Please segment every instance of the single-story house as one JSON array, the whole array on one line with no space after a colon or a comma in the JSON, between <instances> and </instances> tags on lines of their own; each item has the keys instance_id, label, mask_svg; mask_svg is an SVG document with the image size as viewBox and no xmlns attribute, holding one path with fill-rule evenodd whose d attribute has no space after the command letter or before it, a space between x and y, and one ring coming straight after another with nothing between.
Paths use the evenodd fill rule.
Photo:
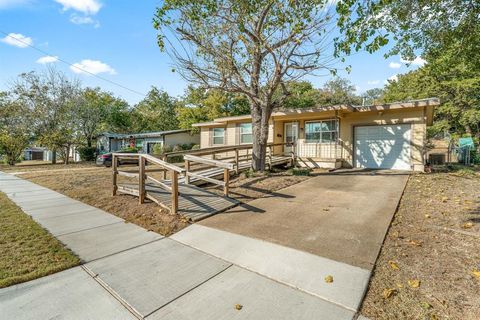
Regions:
<instances>
[{"instance_id":1,"label":"single-story house","mask_svg":"<svg viewBox=\"0 0 480 320\"><path fill-rule=\"evenodd\" d=\"M287 143L294 143L294 146L282 145L274 146L274 154L286 154L294 151L299 165L310 167L337 168L343 167L374 168L423 171L426 160L426 127L432 125L434 108L441 103L437 97L419 100L379 105L361 106L344 105L322 106L306 109L291 109L275 110L270 118L268 142L276 144ZM200 129L200 148L252 144L252 128L250 115L229 117L217 118L210 122L193 124Z\"/></svg>"},{"instance_id":2,"label":"single-story house","mask_svg":"<svg viewBox=\"0 0 480 320\"><path fill-rule=\"evenodd\" d=\"M43 147L42 147L31 146L25 149L24 148L23 159L26 160L33 160L48 161L52 161L53 156L53 152L47 148ZM76 162L80 161L80 155L76 148L72 146L69 151L69 157L72 161ZM59 154L57 151L57 156L58 158Z\"/></svg>"},{"instance_id":3,"label":"single-story house","mask_svg":"<svg viewBox=\"0 0 480 320\"><path fill-rule=\"evenodd\" d=\"M192 144L200 144L200 137L198 133L192 134L190 130L179 129L181 130L175 130L141 133L123 134L105 133L97 137L97 153L100 154L119 151L133 145L138 148L140 153L152 153L154 145L159 144L165 146L175 147L175 145Z\"/></svg>"}]
</instances>

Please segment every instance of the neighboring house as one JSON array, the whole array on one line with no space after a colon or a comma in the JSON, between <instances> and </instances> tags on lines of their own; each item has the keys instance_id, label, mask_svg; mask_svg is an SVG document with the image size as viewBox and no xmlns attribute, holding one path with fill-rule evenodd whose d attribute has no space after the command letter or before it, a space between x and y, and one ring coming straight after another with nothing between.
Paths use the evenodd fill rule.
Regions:
<instances>
[{"instance_id":1,"label":"neighboring house","mask_svg":"<svg viewBox=\"0 0 480 320\"><path fill-rule=\"evenodd\" d=\"M133 144L137 149L138 147L140 153L152 153L154 145L157 144L173 147L176 145L189 144L200 144L200 138L199 134L191 134L190 130L185 130L176 130L153 132L144 133L124 134L105 133L97 137L97 152L100 154L119 151L128 147Z\"/></svg>"},{"instance_id":2,"label":"neighboring house","mask_svg":"<svg viewBox=\"0 0 480 320\"><path fill-rule=\"evenodd\" d=\"M369 106L340 105L299 109L278 110L273 112L270 121L268 143L276 143L295 142L294 149L290 146L274 146L274 154L285 154L295 152L299 165L311 167L336 168L343 167L377 168L424 171L426 148L426 127L432 125L434 107L440 104L439 99L431 98L406 102ZM211 122L193 124L201 129L201 148L220 146L228 146L252 143L251 115L219 118Z\"/></svg>"},{"instance_id":3,"label":"neighboring house","mask_svg":"<svg viewBox=\"0 0 480 320\"><path fill-rule=\"evenodd\" d=\"M51 161L53 153L48 149L44 147L38 147L32 146L27 148L24 150L24 154L23 156L24 160L34 160L47 161ZM79 153L76 149L76 148L72 146L69 151L69 158L75 162L76 162L80 161L80 157ZM57 153L57 156L59 156L59 153Z\"/></svg>"},{"instance_id":4,"label":"neighboring house","mask_svg":"<svg viewBox=\"0 0 480 320\"><path fill-rule=\"evenodd\" d=\"M23 156L24 160L39 160L43 161L46 158L45 153L47 153L49 151L45 148L39 147L29 147L24 150L24 154Z\"/></svg>"}]
</instances>

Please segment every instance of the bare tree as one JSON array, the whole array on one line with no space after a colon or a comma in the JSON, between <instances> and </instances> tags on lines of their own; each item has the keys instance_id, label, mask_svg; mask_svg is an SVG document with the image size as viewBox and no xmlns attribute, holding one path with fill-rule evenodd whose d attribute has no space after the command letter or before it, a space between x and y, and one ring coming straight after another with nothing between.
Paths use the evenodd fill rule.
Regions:
<instances>
[{"instance_id":1,"label":"bare tree","mask_svg":"<svg viewBox=\"0 0 480 320\"><path fill-rule=\"evenodd\" d=\"M166 0L157 10L154 20L154 27L159 31L158 42L161 49L166 49L174 61L175 69L184 79L205 88L220 89L226 91L245 95L249 101L251 109L253 136L253 153L252 166L254 170L264 171L270 115L275 108L280 107L288 96L287 83L309 75L334 71L334 57L332 35L333 2L329 0L310 1L272 0L245 1L229 0L223 1L201 0Z\"/></svg>"}]
</instances>

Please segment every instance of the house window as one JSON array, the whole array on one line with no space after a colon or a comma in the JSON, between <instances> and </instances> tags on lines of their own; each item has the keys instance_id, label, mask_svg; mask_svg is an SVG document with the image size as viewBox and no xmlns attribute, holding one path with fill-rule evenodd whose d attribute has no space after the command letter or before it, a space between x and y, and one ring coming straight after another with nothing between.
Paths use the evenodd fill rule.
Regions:
<instances>
[{"instance_id":1,"label":"house window","mask_svg":"<svg viewBox=\"0 0 480 320\"><path fill-rule=\"evenodd\" d=\"M224 128L213 128L212 133L212 144L215 145L222 145L224 144L225 130Z\"/></svg>"},{"instance_id":2,"label":"house window","mask_svg":"<svg viewBox=\"0 0 480 320\"><path fill-rule=\"evenodd\" d=\"M243 144L248 144L252 143L252 124L250 123L243 123L239 125L240 139L240 143Z\"/></svg>"},{"instance_id":3,"label":"house window","mask_svg":"<svg viewBox=\"0 0 480 320\"><path fill-rule=\"evenodd\" d=\"M327 143L336 141L338 133L338 122L335 120L325 120L321 121L314 121L305 123L305 139L307 143Z\"/></svg>"}]
</instances>

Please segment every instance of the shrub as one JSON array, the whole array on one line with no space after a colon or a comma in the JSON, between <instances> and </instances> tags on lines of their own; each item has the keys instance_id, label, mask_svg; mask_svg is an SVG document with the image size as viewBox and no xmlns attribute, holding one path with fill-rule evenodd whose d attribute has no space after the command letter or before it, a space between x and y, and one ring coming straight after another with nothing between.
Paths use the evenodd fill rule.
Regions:
<instances>
[{"instance_id":1,"label":"shrub","mask_svg":"<svg viewBox=\"0 0 480 320\"><path fill-rule=\"evenodd\" d=\"M294 168L290 169L291 174L295 176L309 176L311 171L311 169L307 168Z\"/></svg>"},{"instance_id":2,"label":"shrub","mask_svg":"<svg viewBox=\"0 0 480 320\"><path fill-rule=\"evenodd\" d=\"M192 150L199 150L200 149L200 145L196 144L194 144L191 149Z\"/></svg>"},{"instance_id":3,"label":"shrub","mask_svg":"<svg viewBox=\"0 0 480 320\"><path fill-rule=\"evenodd\" d=\"M137 153L138 152L138 148L134 147L127 147L123 149L119 152L133 153Z\"/></svg>"},{"instance_id":4,"label":"shrub","mask_svg":"<svg viewBox=\"0 0 480 320\"><path fill-rule=\"evenodd\" d=\"M95 159L96 148L95 147L91 147L83 146L84 147L80 147L77 149L79 153L81 161L94 161Z\"/></svg>"},{"instance_id":5,"label":"shrub","mask_svg":"<svg viewBox=\"0 0 480 320\"><path fill-rule=\"evenodd\" d=\"M176 152L184 150L181 145L175 145L172 150L174 152Z\"/></svg>"},{"instance_id":6,"label":"shrub","mask_svg":"<svg viewBox=\"0 0 480 320\"><path fill-rule=\"evenodd\" d=\"M157 144L154 144L152 152L155 155L161 155L163 152L163 145L159 143L155 143Z\"/></svg>"}]
</instances>

